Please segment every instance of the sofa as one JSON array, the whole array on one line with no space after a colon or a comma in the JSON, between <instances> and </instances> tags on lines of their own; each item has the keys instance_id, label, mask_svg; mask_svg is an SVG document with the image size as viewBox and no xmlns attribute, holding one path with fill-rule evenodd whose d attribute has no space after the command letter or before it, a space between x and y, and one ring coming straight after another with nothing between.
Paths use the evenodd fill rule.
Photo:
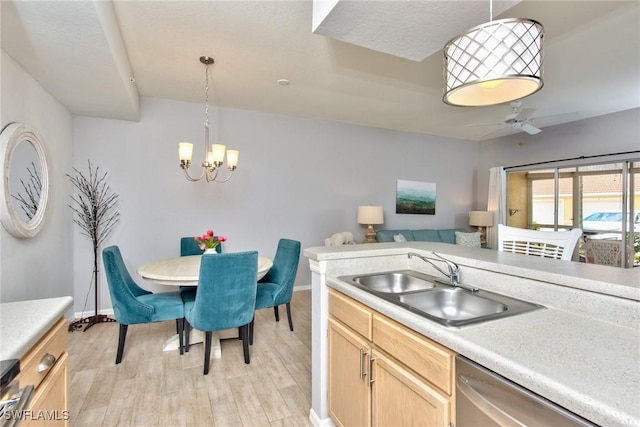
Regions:
<instances>
[{"instance_id":1,"label":"sofa","mask_svg":"<svg viewBox=\"0 0 640 427\"><path fill-rule=\"evenodd\" d=\"M376 237L378 242L394 242L394 236L401 234L408 241L417 241L438 242L456 244L456 237L455 232L468 232L468 230L464 228L457 228L453 229L416 229L412 230L408 229L392 230L376 230Z\"/></svg>"}]
</instances>

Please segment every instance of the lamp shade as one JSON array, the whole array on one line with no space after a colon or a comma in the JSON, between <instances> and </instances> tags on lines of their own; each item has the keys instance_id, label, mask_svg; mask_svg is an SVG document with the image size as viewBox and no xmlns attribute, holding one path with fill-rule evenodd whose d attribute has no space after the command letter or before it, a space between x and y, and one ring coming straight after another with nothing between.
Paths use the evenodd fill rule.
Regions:
<instances>
[{"instance_id":1,"label":"lamp shade","mask_svg":"<svg viewBox=\"0 0 640 427\"><path fill-rule=\"evenodd\" d=\"M482 227L493 226L493 221L494 217L493 212L487 211L470 211L469 214L469 225L473 226Z\"/></svg>"},{"instance_id":2,"label":"lamp shade","mask_svg":"<svg viewBox=\"0 0 640 427\"><path fill-rule=\"evenodd\" d=\"M192 143L184 142L180 142L179 145L179 158L181 162L186 161L190 162L192 158L193 145Z\"/></svg>"},{"instance_id":3,"label":"lamp shade","mask_svg":"<svg viewBox=\"0 0 640 427\"><path fill-rule=\"evenodd\" d=\"M542 55L543 49L543 26L534 20L518 18L509 18L489 22L473 28L451 40L444 46L445 72L445 91L443 101L448 104L458 106L476 106L493 105L513 101L530 95L541 89L543 85L542 75L543 71Z\"/></svg>"},{"instance_id":4,"label":"lamp shade","mask_svg":"<svg viewBox=\"0 0 640 427\"><path fill-rule=\"evenodd\" d=\"M371 225L384 223L383 218L383 206L374 206L368 205L366 206L359 206L357 213L357 222L360 224Z\"/></svg>"}]
</instances>

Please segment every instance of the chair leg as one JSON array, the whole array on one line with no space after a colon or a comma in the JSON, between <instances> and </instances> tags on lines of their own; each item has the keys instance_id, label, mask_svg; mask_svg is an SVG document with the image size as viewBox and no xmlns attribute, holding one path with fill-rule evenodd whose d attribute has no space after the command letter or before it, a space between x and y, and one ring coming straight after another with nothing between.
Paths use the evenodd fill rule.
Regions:
<instances>
[{"instance_id":1,"label":"chair leg","mask_svg":"<svg viewBox=\"0 0 640 427\"><path fill-rule=\"evenodd\" d=\"M212 333L211 331L207 331L206 333L205 331L205 343L204 364L204 375L208 375L209 371L210 356L211 346L212 337Z\"/></svg>"},{"instance_id":2,"label":"chair leg","mask_svg":"<svg viewBox=\"0 0 640 427\"><path fill-rule=\"evenodd\" d=\"M288 301L286 304L286 308L290 331L292 331L294 330L292 320L290 303Z\"/></svg>"},{"instance_id":3,"label":"chair leg","mask_svg":"<svg viewBox=\"0 0 640 427\"><path fill-rule=\"evenodd\" d=\"M276 321L279 322L279 311L278 306L274 306L274 310L275 316Z\"/></svg>"},{"instance_id":4,"label":"chair leg","mask_svg":"<svg viewBox=\"0 0 640 427\"><path fill-rule=\"evenodd\" d=\"M119 334L118 347L116 359L115 364L117 364L121 363L126 336L128 325L122 324L120 324L119 329Z\"/></svg>"},{"instance_id":5,"label":"chair leg","mask_svg":"<svg viewBox=\"0 0 640 427\"><path fill-rule=\"evenodd\" d=\"M254 317L249 325L249 344L253 346L253 342L255 317Z\"/></svg>"},{"instance_id":6,"label":"chair leg","mask_svg":"<svg viewBox=\"0 0 640 427\"><path fill-rule=\"evenodd\" d=\"M185 320L186 319L182 318L181 319L177 319L176 321L178 325L178 329L179 345L180 355L184 355L184 324Z\"/></svg>"},{"instance_id":7,"label":"chair leg","mask_svg":"<svg viewBox=\"0 0 640 427\"><path fill-rule=\"evenodd\" d=\"M189 352L190 346L190 333L192 328L189 322L185 319L184 322L184 342L185 352Z\"/></svg>"},{"instance_id":8,"label":"chair leg","mask_svg":"<svg viewBox=\"0 0 640 427\"><path fill-rule=\"evenodd\" d=\"M176 319L176 333L179 333L180 328L179 327L179 319Z\"/></svg>"},{"instance_id":9,"label":"chair leg","mask_svg":"<svg viewBox=\"0 0 640 427\"><path fill-rule=\"evenodd\" d=\"M242 333L243 347L245 365L250 363L249 344L249 324L248 324L241 327Z\"/></svg>"}]
</instances>

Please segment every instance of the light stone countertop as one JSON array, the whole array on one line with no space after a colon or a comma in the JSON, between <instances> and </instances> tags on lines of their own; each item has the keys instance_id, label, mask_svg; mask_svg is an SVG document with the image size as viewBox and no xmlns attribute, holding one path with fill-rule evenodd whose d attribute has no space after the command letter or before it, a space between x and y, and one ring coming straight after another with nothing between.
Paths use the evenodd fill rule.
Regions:
<instances>
[{"instance_id":1,"label":"light stone countertop","mask_svg":"<svg viewBox=\"0 0 640 427\"><path fill-rule=\"evenodd\" d=\"M458 328L444 327L331 276L327 276L328 285L517 383L600 425L619 426L640 425L640 295L640 269L624 269L542 259L515 254L438 244L424 244L413 242L408 244L357 245L337 251L333 248L310 248L304 251L306 256L316 261L348 259L355 266L354 258L379 257L380 271L388 270L385 265L387 259L399 259L395 255L406 257L407 250L433 250L460 264L463 282L469 267L489 272L516 276L514 284L518 283L518 277L540 281L540 289L531 290L530 301L539 297L547 308L524 314ZM621 320L606 319L606 305L620 303ZM482 288L509 295L504 289L491 289L479 283L472 283ZM591 317L591 298L600 311ZM588 307L561 307L566 302L577 305L583 304ZM558 293L557 302L550 290ZM618 310L614 304L608 310ZM522 293L514 296L525 299Z\"/></svg>"},{"instance_id":2,"label":"light stone countertop","mask_svg":"<svg viewBox=\"0 0 640 427\"><path fill-rule=\"evenodd\" d=\"M404 243L388 243L345 245L336 247L315 247L305 249L304 256L317 261L327 261L354 258L383 257L393 255L406 255L407 251L416 249L436 252L443 255L454 255L452 259L462 267L467 266L520 277L548 282L558 285L596 292L640 301L640 268L626 269L574 262L562 262L538 257L473 248L443 243L421 242L408 242Z\"/></svg>"},{"instance_id":3,"label":"light stone countertop","mask_svg":"<svg viewBox=\"0 0 640 427\"><path fill-rule=\"evenodd\" d=\"M0 304L0 360L13 359L19 359L72 307L73 297L59 297L53 298L5 303Z\"/></svg>"}]
</instances>

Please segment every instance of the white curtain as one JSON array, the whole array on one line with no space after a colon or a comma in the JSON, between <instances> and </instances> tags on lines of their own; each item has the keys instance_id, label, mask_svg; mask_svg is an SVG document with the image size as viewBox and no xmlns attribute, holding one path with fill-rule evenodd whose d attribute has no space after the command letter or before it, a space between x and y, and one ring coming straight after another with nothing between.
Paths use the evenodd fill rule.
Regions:
<instances>
[{"instance_id":1,"label":"white curtain","mask_svg":"<svg viewBox=\"0 0 640 427\"><path fill-rule=\"evenodd\" d=\"M506 225L506 175L504 167L490 167L489 187L488 192L488 200L487 209L494 214L494 222L493 227L488 227L487 232L487 245L492 248L497 249L498 247L498 232L497 225L502 224Z\"/></svg>"}]
</instances>

